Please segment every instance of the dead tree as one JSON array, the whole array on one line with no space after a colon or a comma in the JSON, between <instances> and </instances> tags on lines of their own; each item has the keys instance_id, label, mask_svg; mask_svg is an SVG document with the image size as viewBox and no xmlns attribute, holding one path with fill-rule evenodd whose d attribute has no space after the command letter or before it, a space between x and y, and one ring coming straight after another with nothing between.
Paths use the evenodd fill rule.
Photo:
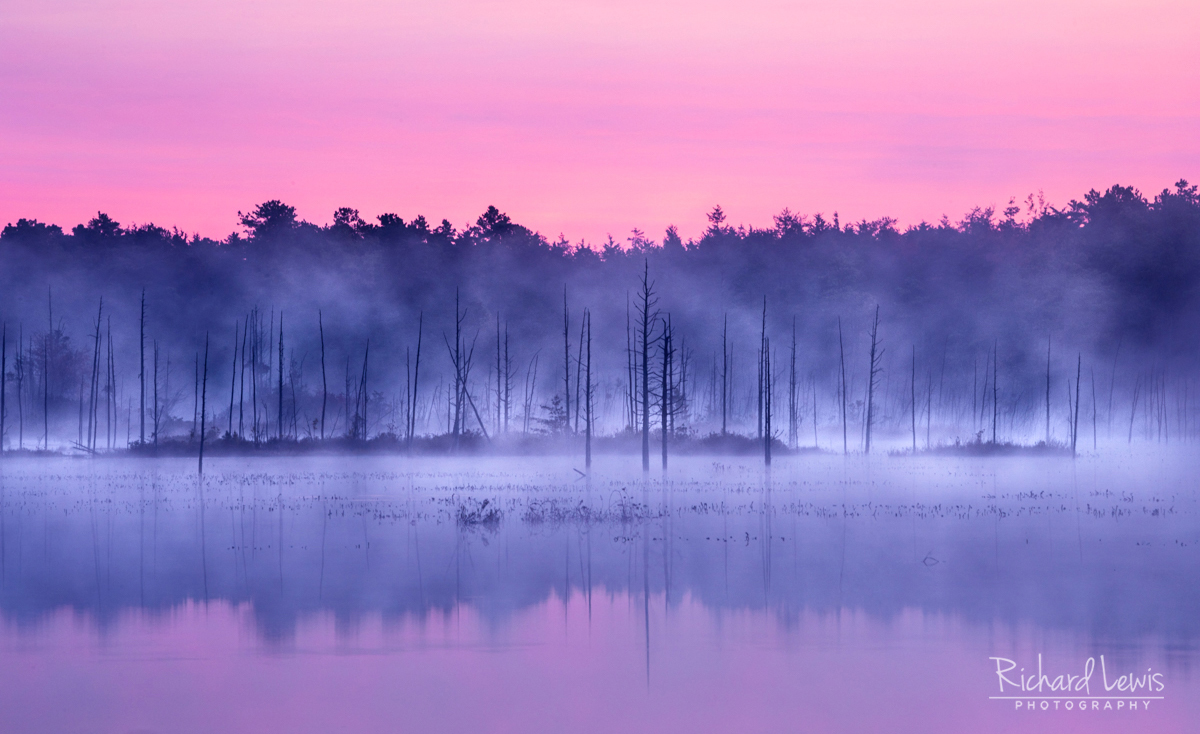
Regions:
<instances>
[{"instance_id":1,"label":"dead tree","mask_svg":"<svg viewBox=\"0 0 1200 734\"><path fill-rule=\"evenodd\" d=\"M915 398L915 344L912 351L911 392L911 408L910 408L912 423L912 450L915 455L917 450L916 427Z\"/></svg>"},{"instance_id":2,"label":"dead tree","mask_svg":"<svg viewBox=\"0 0 1200 734\"><path fill-rule=\"evenodd\" d=\"M5 430L5 421L7 414L7 327L6 322L0 328L0 455L4 452Z\"/></svg>"},{"instance_id":3,"label":"dead tree","mask_svg":"<svg viewBox=\"0 0 1200 734\"><path fill-rule=\"evenodd\" d=\"M205 347L203 365L203 375L201 388L200 421L199 427L200 431L199 440L198 465L198 471L202 473L203 469L203 462L205 435L206 396L207 376L207 370L209 347L209 336L206 332Z\"/></svg>"},{"instance_id":4,"label":"dead tree","mask_svg":"<svg viewBox=\"0 0 1200 734\"><path fill-rule=\"evenodd\" d=\"M1081 371L1081 353L1077 358L1077 375L1075 383L1075 390L1074 411L1072 423L1072 454L1073 458L1076 456L1078 432L1079 406L1079 402Z\"/></svg>"},{"instance_id":5,"label":"dead tree","mask_svg":"<svg viewBox=\"0 0 1200 734\"><path fill-rule=\"evenodd\" d=\"M194 400L193 417L192 438L196 437L196 433L199 414L200 386L200 356L198 352L194 356Z\"/></svg>"},{"instance_id":6,"label":"dead tree","mask_svg":"<svg viewBox=\"0 0 1200 734\"><path fill-rule=\"evenodd\" d=\"M114 443L116 439L116 424L117 420L115 355L113 345L111 326L111 314L107 321L107 356L106 419L106 447L110 452L114 447Z\"/></svg>"},{"instance_id":7,"label":"dead tree","mask_svg":"<svg viewBox=\"0 0 1200 734\"><path fill-rule=\"evenodd\" d=\"M491 439L482 416L469 391L469 384L468 379L470 370L473 363L473 355L478 338L478 331L464 361L463 383L463 398L465 402L464 408L468 405L472 410L472 412L475 417L481 433L486 440L490 441ZM464 431L465 429L465 416L464 418Z\"/></svg>"},{"instance_id":8,"label":"dead tree","mask_svg":"<svg viewBox=\"0 0 1200 734\"><path fill-rule=\"evenodd\" d=\"M23 338L23 323L19 323L18 340L14 360L14 370L17 383L18 431L18 450L23 450L24 404L24 385L29 351L26 351L25 342Z\"/></svg>"},{"instance_id":9,"label":"dead tree","mask_svg":"<svg viewBox=\"0 0 1200 734\"><path fill-rule=\"evenodd\" d=\"M994 343L993 360L992 358L993 374L992 384L993 396L992 437L992 444L995 445L997 441L998 407L998 339Z\"/></svg>"},{"instance_id":10,"label":"dead tree","mask_svg":"<svg viewBox=\"0 0 1200 734\"><path fill-rule=\"evenodd\" d=\"M867 406L865 425L865 437L864 452L870 454L871 434L874 418L874 396L878 383L878 376L881 370L881 363L883 351L878 344L878 327L879 307L877 307L870 334L871 338L870 357L868 379Z\"/></svg>"},{"instance_id":11,"label":"dead tree","mask_svg":"<svg viewBox=\"0 0 1200 734\"><path fill-rule=\"evenodd\" d=\"M668 458L668 442L670 431L671 399L672 389L672 358L673 354L671 321L669 315L661 319L662 332L661 339L662 343L661 350L662 361L660 379L661 450L662 466L663 470L667 470Z\"/></svg>"},{"instance_id":12,"label":"dead tree","mask_svg":"<svg viewBox=\"0 0 1200 734\"><path fill-rule=\"evenodd\" d=\"M231 383L229 412L227 434L230 439L234 438L232 429L233 423L233 407L236 387L238 348L238 332L239 326L235 320L235 332L233 344L233 355L231 369Z\"/></svg>"},{"instance_id":13,"label":"dead tree","mask_svg":"<svg viewBox=\"0 0 1200 734\"><path fill-rule=\"evenodd\" d=\"M570 373L569 334L569 313L567 299L567 289L564 284L563 299L563 320L564 356L564 383L565 427L569 430L571 426Z\"/></svg>"},{"instance_id":14,"label":"dead tree","mask_svg":"<svg viewBox=\"0 0 1200 734\"><path fill-rule=\"evenodd\" d=\"M1050 415L1051 411L1050 405L1051 385L1051 337L1048 335L1047 346L1046 375L1045 408L1045 444L1049 447L1051 439L1051 419Z\"/></svg>"},{"instance_id":15,"label":"dead tree","mask_svg":"<svg viewBox=\"0 0 1200 734\"><path fill-rule=\"evenodd\" d=\"M992 353L985 353L985 360L984 381L980 391L977 415L977 435L982 441L982 436L986 433L987 425L987 417L986 410L988 403L987 399L992 378L991 369L991 365Z\"/></svg>"},{"instance_id":16,"label":"dead tree","mask_svg":"<svg viewBox=\"0 0 1200 734\"><path fill-rule=\"evenodd\" d=\"M239 365L240 363L239 376L238 401L238 430L237 435L240 440L244 440L245 436L244 427L244 402L246 363L246 353L247 339L249 327L249 315L247 315L244 321L241 343Z\"/></svg>"},{"instance_id":17,"label":"dead tree","mask_svg":"<svg viewBox=\"0 0 1200 734\"><path fill-rule=\"evenodd\" d=\"M52 292L48 287L48 308L49 330L46 337L45 348L43 355L43 411L44 425L43 448L48 451L49 395L50 373L50 353L54 330L52 310Z\"/></svg>"},{"instance_id":18,"label":"dead tree","mask_svg":"<svg viewBox=\"0 0 1200 734\"><path fill-rule=\"evenodd\" d=\"M496 318L496 399L495 432L499 436L502 426L503 401L502 376L502 349L500 325L500 316L497 311Z\"/></svg>"},{"instance_id":19,"label":"dead tree","mask_svg":"<svg viewBox=\"0 0 1200 734\"><path fill-rule=\"evenodd\" d=\"M144 288L141 296L140 315L139 350L140 359L139 364L140 414L140 426L139 443L144 446L146 441L145 431L146 427L145 412L146 389L145 384L145 317L146 311L145 290Z\"/></svg>"},{"instance_id":20,"label":"dead tree","mask_svg":"<svg viewBox=\"0 0 1200 734\"><path fill-rule=\"evenodd\" d=\"M462 325L465 318L465 313L461 312L459 304L459 294L456 289L455 308L455 342L452 352L452 361L454 366L455 378L454 388L455 394L452 402L453 408L453 423L451 431L455 439L456 449L458 442L458 438L465 422L462 418L463 402L462 398L463 390L462 377L463 365Z\"/></svg>"},{"instance_id":21,"label":"dead tree","mask_svg":"<svg viewBox=\"0 0 1200 734\"><path fill-rule=\"evenodd\" d=\"M642 461L644 473L649 471L650 438L649 413L649 351L651 342L653 325L657 320L657 312L654 308L658 301L653 286L648 277L648 259L644 263L640 301L637 305L638 313L641 322L640 326L641 354L641 405L642 431Z\"/></svg>"},{"instance_id":22,"label":"dead tree","mask_svg":"<svg viewBox=\"0 0 1200 734\"><path fill-rule=\"evenodd\" d=\"M840 383L841 413L843 428L843 453L848 455L848 426L846 382L844 346L841 322L839 315L838 320L839 346L840 358Z\"/></svg>"},{"instance_id":23,"label":"dead tree","mask_svg":"<svg viewBox=\"0 0 1200 734\"><path fill-rule=\"evenodd\" d=\"M1097 403L1094 368L1089 368L1090 375L1091 389L1093 401L1093 451L1097 451L1098 445L1097 412ZM1184 404L1186 411L1186 392ZM1184 422L1186 428L1186 418Z\"/></svg>"},{"instance_id":24,"label":"dead tree","mask_svg":"<svg viewBox=\"0 0 1200 734\"><path fill-rule=\"evenodd\" d=\"M686 345L686 335L681 335L680 345L677 351L678 359L673 357L672 361L673 369L676 361L678 362L676 387L673 392L671 422L672 433L676 433L676 422L681 416L686 425L689 418L690 403L690 395L688 391L688 367L691 361L690 355Z\"/></svg>"},{"instance_id":25,"label":"dead tree","mask_svg":"<svg viewBox=\"0 0 1200 734\"><path fill-rule=\"evenodd\" d=\"M978 425L978 413L977 409L978 401L978 380L977 355L973 355L973 371L972 394L971 414L972 420L972 435L974 435Z\"/></svg>"},{"instance_id":26,"label":"dead tree","mask_svg":"<svg viewBox=\"0 0 1200 734\"><path fill-rule=\"evenodd\" d=\"M323 441L325 437L325 428L328 392L327 389L327 378L325 352L325 344L323 334L323 316L320 309L318 313L319 321L319 332L321 356L322 390L322 399L320 423L320 437Z\"/></svg>"},{"instance_id":27,"label":"dead tree","mask_svg":"<svg viewBox=\"0 0 1200 734\"><path fill-rule=\"evenodd\" d=\"M635 431L638 425L637 406L637 381L636 352L633 342L629 296L627 292L626 354L627 360L628 402L628 410L629 418L628 429L631 433Z\"/></svg>"},{"instance_id":28,"label":"dead tree","mask_svg":"<svg viewBox=\"0 0 1200 734\"><path fill-rule=\"evenodd\" d=\"M152 416L153 442L156 450L158 445L160 416L159 407L159 397L158 393L159 379L158 371L159 361L159 346L156 338L153 342L153 361L154 367L153 376L154 380L153 393L153 407Z\"/></svg>"},{"instance_id":29,"label":"dead tree","mask_svg":"<svg viewBox=\"0 0 1200 734\"><path fill-rule=\"evenodd\" d=\"M932 411L932 375L931 371L927 371L926 408L926 449L931 448L931 433Z\"/></svg>"},{"instance_id":30,"label":"dead tree","mask_svg":"<svg viewBox=\"0 0 1200 734\"><path fill-rule=\"evenodd\" d=\"M586 351L585 374L586 378L585 395L585 468L590 469L592 461L593 398L591 362L591 314L590 309L585 309L586 333Z\"/></svg>"},{"instance_id":31,"label":"dead tree","mask_svg":"<svg viewBox=\"0 0 1200 734\"><path fill-rule=\"evenodd\" d=\"M763 300L762 321L762 326L760 336L760 347L758 355L758 391L757 414L757 434L759 439L763 438L764 426L764 383L765 377L764 372L766 335L765 331L766 321L766 299L765 295Z\"/></svg>"},{"instance_id":32,"label":"dead tree","mask_svg":"<svg viewBox=\"0 0 1200 734\"><path fill-rule=\"evenodd\" d=\"M423 329L423 312L419 312L418 337L415 356L412 385L412 392L410 396L410 410L408 424L408 441L410 449L415 431L416 417L416 406L418 398L419 376L419 370Z\"/></svg>"},{"instance_id":33,"label":"dead tree","mask_svg":"<svg viewBox=\"0 0 1200 734\"><path fill-rule=\"evenodd\" d=\"M277 424L277 439L283 440L284 420L284 379L283 375L284 371L284 332L283 313L281 309L278 337L278 380L277 391L278 395Z\"/></svg>"},{"instance_id":34,"label":"dead tree","mask_svg":"<svg viewBox=\"0 0 1200 734\"><path fill-rule=\"evenodd\" d=\"M270 439L270 423L269 418L271 377L274 361L274 350L271 342L275 337L274 311L272 307L270 314L264 347L265 347L265 360L263 377L265 378L263 402L262 407L263 427L262 432L266 441Z\"/></svg>"},{"instance_id":35,"label":"dead tree","mask_svg":"<svg viewBox=\"0 0 1200 734\"><path fill-rule=\"evenodd\" d=\"M788 396L788 438L789 444L793 449L798 448L799 419L796 371L796 325L794 316L792 327L792 334L789 365Z\"/></svg>"},{"instance_id":36,"label":"dead tree","mask_svg":"<svg viewBox=\"0 0 1200 734\"><path fill-rule=\"evenodd\" d=\"M361 440L366 441L368 438L368 404L369 399L368 382L369 346L369 338L365 346L363 367L359 387L359 394L361 397L361 412L360 435Z\"/></svg>"},{"instance_id":37,"label":"dead tree","mask_svg":"<svg viewBox=\"0 0 1200 734\"><path fill-rule=\"evenodd\" d=\"M299 375L302 379L303 369L303 356L299 363L296 362L294 348L291 353L291 358L289 362L288 379L289 391L291 395L291 430L293 440L299 440L300 434L298 423L298 408L296 390L296 382Z\"/></svg>"},{"instance_id":38,"label":"dead tree","mask_svg":"<svg viewBox=\"0 0 1200 734\"><path fill-rule=\"evenodd\" d=\"M260 440L257 391L258 381L258 367L261 357L261 315L256 306L251 313L251 322L254 327L253 336L251 342L251 361L250 370L251 374L252 438L256 445Z\"/></svg>"},{"instance_id":39,"label":"dead tree","mask_svg":"<svg viewBox=\"0 0 1200 734\"><path fill-rule=\"evenodd\" d=\"M531 419L531 414L533 401L536 395L536 383L539 357L540 351L534 354L527 367L524 383L522 425L522 433L528 433Z\"/></svg>"},{"instance_id":40,"label":"dead tree","mask_svg":"<svg viewBox=\"0 0 1200 734\"><path fill-rule=\"evenodd\" d=\"M771 444L772 440L771 417L772 380L771 369L770 343L769 338L763 335L763 373L764 377L763 410L763 420L764 460L767 467L771 466Z\"/></svg>"},{"instance_id":41,"label":"dead tree","mask_svg":"<svg viewBox=\"0 0 1200 734\"><path fill-rule=\"evenodd\" d=\"M724 437L727 433L728 399L729 378L728 377L729 366L728 331L728 317L726 312L724 317L722 337L722 374L721 397L721 433Z\"/></svg>"},{"instance_id":42,"label":"dead tree","mask_svg":"<svg viewBox=\"0 0 1200 734\"><path fill-rule=\"evenodd\" d=\"M578 434L581 403L580 398L582 371L582 367L585 333L585 319L581 319L581 327L576 361L575 392L575 417L573 429L573 433Z\"/></svg>"},{"instance_id":43,"label":"dead tree","mask_svg":"<svg viewBox=\"0 0 1200 734\"><path fill-rule=\"evenodd\" d=\"M814 375L812 379L813 406L812 408L812 420L814 435L814 448L819 448L819 441L817 421L818 412L817 397L816 379Z\"/></svg>"},{"instance_id":44,"label":"dead tree","mask_svg":"<svg viewBox=\"0 0 1200 734\"><path fill-rule=\"evenodd\" d=\"M504 331L504 389L503 412L503 432L507 434L509 429L512 383L512 363L509 352L509 340L507 322L506 320Z\"/></svg>"},{"instance_id":45,"label":"dead tree","mask_svg":"<svg viewBox=\"0 0 1200 734\"><path fill-rule=\"evenodd\" d=\"M101 335L102 313L103 302L101 297L95 328L93 350L92 370L91 374L88 409L86 443L85 448L90 452L94 453L96 449L96 437L98 430L98 407L100 387L100 364L102 339Z\"/></svg>"},{"instance_id":46,"label":"dead tree","mask_svg":"<svg viewBox=\"0 0 1200 734\"><path fill-rule=\"evenodd\" d=\"M1106 430L1107 438L1111 440L1112 432L1112 426L1114 407L1115 374L1119 357L1119 353L1123 342L1123 337L1118 339L1118 344L1114 354L1112 370L1110 376L1110 389L1108 399L1107 414L1107 426Z\"/></svg>"}]
</instances>

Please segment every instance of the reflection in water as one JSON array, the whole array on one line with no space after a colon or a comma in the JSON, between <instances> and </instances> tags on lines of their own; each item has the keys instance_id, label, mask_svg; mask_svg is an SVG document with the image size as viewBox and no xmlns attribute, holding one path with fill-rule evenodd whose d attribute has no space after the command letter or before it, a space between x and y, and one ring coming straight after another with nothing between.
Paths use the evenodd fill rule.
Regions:
<instances>
[{"instance_id":1,"label":"reflection in water","mask_svg":"<svg viewBox=\"0 0 1200 734\"><path fill-rule=\"evenodd\" d=\"M50 677L23 679L12 670L75 671L94 697L117 697L105 659L151 689L171 686L153 676L212 675L282 699L310 689L309 715L287 730L320 730L321 718L356 701L364 731L442 703L463 727L675 730L694 718L693 732L774 724L802 715L824 720L828 729L870 728L906 715L939 726L1012 726L1014 713L987 699L997 684L989 655L1036 661L1039 651L1070 668L1099 653L1111 664L1166 670L1171 687L1155 727L1195 723L1189 671L1200 626L1200 594L1192 582L1200 568L1200 525L1189 477L1194 458L1177 452L1142 461L966 461L821 457L778 461L769 474L752 464L681 458L666 476L626 471L618 459L579 479L568 460L476 460L463 466L435 460L357 460L352 472L339 460L211 461L202 482L185 462L6 462L0 481L0 666L7 671L0 706L26 694L50 706L69 693ZM260 725L235 714L225 721L209 714L206 729L253 730ZM112 726L163 726L142 696L134 696L144 720L111 720ZM338 699L334 668L370 689ZM529 675L563 696L552 704L534 688ZM0 725L0 731L37 731L32 720ZM570 724L608 701L618 710ZM628 687L635 658L640 695ZM1050 717L1023 726L1055 728ZM1125 726L1099 717L1087 726Z\"/></svg>"}]
</instances>

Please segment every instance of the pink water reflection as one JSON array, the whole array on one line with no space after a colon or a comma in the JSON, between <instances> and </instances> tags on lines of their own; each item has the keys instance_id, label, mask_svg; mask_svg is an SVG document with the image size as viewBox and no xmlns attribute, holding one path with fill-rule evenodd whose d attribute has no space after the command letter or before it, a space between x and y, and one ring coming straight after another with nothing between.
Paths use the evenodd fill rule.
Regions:
<instances>
[{"instance_id":1,"label":"pink water reflection","mask_svg":"<svg viewBox=\"0 0 1200 734\"><path fill-rule=\"evenodd\" d=\"M786 622L767 611L717 612L688 597L666 608L663 597L596 593L591 600L575 593L567 604L554 596L501 622L488 621L466 604L445 615L387 620L375 614L349 629L325 615L304 618L287 644L266 642L257 634L250 606L188 604L161 618L131 612L101 634L88 619L60 611L33 629L4 628L0 659L0 732L366 732L427 731L535 732L980 731L1188 731L1200 717L1200 696L1184 664L1164 662L1151 643L1135 658L1166 673L1166 697L1146 711L1016 712L1010 702L990 701L997 685L987 657L996 654L1036 661L1038 651L1062 666L1080 665L1092 651L1074 641L1029 630L983 629L910 610L887 623L849 610L839 617L805 614Z\"/></svg>"}]
</instances>

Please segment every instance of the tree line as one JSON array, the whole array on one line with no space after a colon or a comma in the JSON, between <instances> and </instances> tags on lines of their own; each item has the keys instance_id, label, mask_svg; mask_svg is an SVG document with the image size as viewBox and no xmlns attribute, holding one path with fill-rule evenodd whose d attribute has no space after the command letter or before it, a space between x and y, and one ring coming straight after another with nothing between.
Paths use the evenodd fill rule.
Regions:
<instances>
[{"instance_id":1,"label":"tree line","mask_svg":"<svg viewBox=\"0 0 1200 734\"><path fill-rule=\"evenodd\" d=\"M490 207L468 227L382 214L369 224L354 209L338 209L327 227L302 221L293 207L271 200L238 215L243 230L218 241L151 225L123 226L102 213L70 230L24 218L0 231L3 297L5 446L49 445L51 431L81 450L95 451L172 435L262 441L391 436L404 445L422 436L445 435L453 445L517 434L635 436L647 460L651 434L666 458L669 440L732 435L750 437L762 447L811 445L870 451L873 431L905 435L914 447L940 441L1026 439L1078 444L1082 400L1090 399L1093 436L1194 434L1194 331L1200 324L1200 195L1182 180L1152 198L1118 185L1055 209L1034 197L1002 209L976 208L960 219L899 229L891 218L844 224L838 218L780 212L769 227L734 226L714 207L703 235L685 242L672 227L657 241L639 231L595 245L548 239ZM217 408L207 405L209 377L223 381Z\"/></svg>"}]
</instances>

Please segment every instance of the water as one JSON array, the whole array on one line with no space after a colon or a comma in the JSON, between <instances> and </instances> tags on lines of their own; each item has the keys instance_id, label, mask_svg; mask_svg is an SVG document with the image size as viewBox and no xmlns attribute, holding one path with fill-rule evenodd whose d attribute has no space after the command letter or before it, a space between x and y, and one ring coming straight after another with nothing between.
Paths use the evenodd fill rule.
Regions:
<instances>
[{"instance_id":1,"label":"water","mask_svg":"<svg viewBox=\"0 0 1200 734\"><path fill-rule=\"evenodd\" d=\"M193 462L100 460L8 461L0 469L0 720L2 732L783 731L1191 731L1200 723L1200 676L1194 673L1200 629L1200 539L1192 452L1182 450L1104 459L780 458L769 475L754 461L688 458L643 478L635 460L603 456L588 478L568 459L472 459L334 458L211 460L199 482ZM997 657L1035 674L1040 656L1049 680L1096 666L1085 690L1024 692L1000 685ZM1128 674L1151 685L1127 693L1115 683Z\"/></svg>"}]
</instances>

